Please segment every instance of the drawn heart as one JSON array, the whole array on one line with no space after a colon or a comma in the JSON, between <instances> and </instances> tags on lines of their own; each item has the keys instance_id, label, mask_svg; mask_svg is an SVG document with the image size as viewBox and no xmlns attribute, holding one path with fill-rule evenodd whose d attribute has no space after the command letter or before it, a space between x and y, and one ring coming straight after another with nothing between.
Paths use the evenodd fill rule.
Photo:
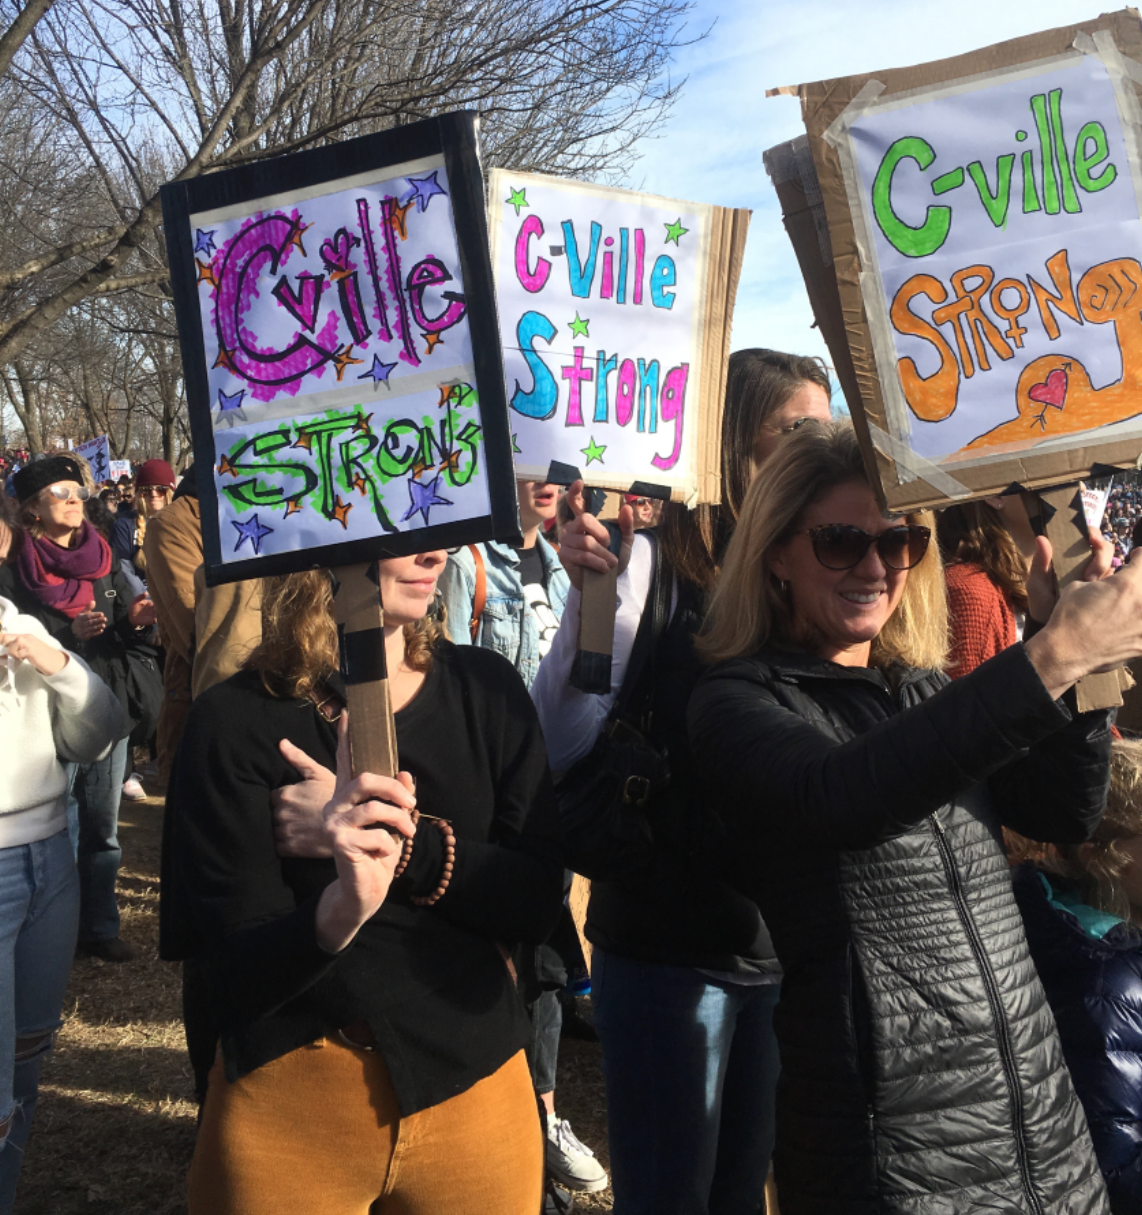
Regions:
<instances>
[{"instance_id":1,"label":"drawn heart","mask_svg":"<svg viewBox=\"0 0 1142 1215\"><path fill-rule=\"evenodd\" d=\"M1059 410L1063 410L1068 384L1068 377L1065 370L1059 368L1052 371L1045 381L1034 385L1029 392L1030 399L1038 403L1051 406Z\"/></svg>"},{"instance_id":2,"label":"drawn heart","mask_svg":"<svg viewBox=\"0 0 1142 1215\"><path fill-rule=\"evenodd\" d=\"M332 239L327 238L323 243L320 250L320 254L324 263L331 272L336 271L347 272L350 267L350 252L355 241L343 227L335 235Z\"/></svg>"}]
</instances>

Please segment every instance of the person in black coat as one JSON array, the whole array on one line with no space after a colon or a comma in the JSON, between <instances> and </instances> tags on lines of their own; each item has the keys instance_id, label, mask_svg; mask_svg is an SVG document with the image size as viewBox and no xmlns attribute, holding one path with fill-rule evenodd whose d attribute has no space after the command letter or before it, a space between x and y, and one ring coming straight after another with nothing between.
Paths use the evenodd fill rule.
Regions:
<instances>
[{"instance_id":1,"label":"person in black coat","mask_svg":"<svg viewBox=\"0 0 1142 1215\"><path fill-rule=\"evenodd\" d=\"M1142 1210L1142 910L1142 741L1116 740L1112 747L1111 781L1106 813L1089 843L1046 849L1023 840L1020 851L1034 858L1014 871L1014 888L1031 952L1057 1023L1067 1065L1086 1114L1115 1215L1135 1215Z\"/></svg>"},{"instance_id":2,"label":"person in black coat","mask_svg":"<svg viewBox=\"0 0 1142 1215\"><path fill-rule=\"evenodd\" d=\"M262 642L243 670L194 701L172 775L164 827L160 948L165 959L198 959L208 971L218 1051L209 1080L190 1181L191 1215L429 1211L535 1215L541 1204L543 1139L523 1050L531 1031L506 958L513 944L542 942L557 922L562 902L562 848L542 736L524 685L508 660L487 650L450 645L426 614L446 554L435 552L378 562L385 611L384 643L401 771L397 779L366 773L351 780L345 718L336 729L346 690L340 680L328 574L311 573L266 580ZM296 780L327 787L323 839L306 856L282 856L274 832L275 791Z\"/></svg>"},{"instance_id":3,"label":"person in black coat","mask_svg":"<svg viewBox=\"0 0 1142 1215\"><path fill-rule=\"evenodd\" d=\"M85 504L91 496L78 463L70 456L53 456L30 464L15 475L14 483L20 505L22 540L1 584L22 612L37 618L57 643L80 656L113 691L123 708L126 733L103 760L75 767L74 786L77 820L69 823L77 853L82 893L78 953L118 963L135 958L135 949L120 937L116 885L121 856L117 833L120 797L129 755L129 732L157 714L161 688L154 647L154 604L129 588L106 540L85 517Z\"/></svg>"},{"instance_id":4,"label":"person in black coat","mask_svg":"<svg viewBox=\"0 0 1142 1215\"><path fill-rule=\"evenodd\" d=\"M1107 1215L1107 1200L1085 1119L1066 1070L1054 1022L1027 950L1000 839L1000 825L1049 840L1082 841L1096 826L1105 802L1110 738L1106 712L1078 714L1069 690L1079 676L1142 650L1142 569L1068 590L1037 635L1000 653L954 684L939 671L947 638L941 566L928 514L887 520L876 503L851 426L807 424L790 437L749 492L711 604L700 649L715 665L699 684L689 706L691 741L736 845L738 882L761 908L786 974L775 1022L783 1062L777 1097L776 1181L783 1215L944 1215L1001 1211L1008 1215ZM1046 579L1050 546L1042 539L1032 577ZM1102 575L1109 565L1101 548L1090 574Z\"/></svg>"}]
</instances>

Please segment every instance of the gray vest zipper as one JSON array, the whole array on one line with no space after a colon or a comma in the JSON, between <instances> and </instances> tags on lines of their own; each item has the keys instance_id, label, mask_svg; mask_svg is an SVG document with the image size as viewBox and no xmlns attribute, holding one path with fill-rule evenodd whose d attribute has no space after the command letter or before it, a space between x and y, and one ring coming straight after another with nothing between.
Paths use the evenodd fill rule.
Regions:
<instances>
[{"instance_id":1,"label":"gray vest zipper","mask_svg":"<svg viewBox=\"0 0 1142 1215\"><path fill-rule=\"evenodd\" d=\"M942 824L934 814L929 817L956 908L964 927L981 973L997 1032L1001 1060L1012 1106L1013 1128L1022 1187L1034 1215L1047 1215L1033 1187L1025 1137L1023 1100L1015 1066L1008 1022L1002 1004L995 975L964 895L958 869Z\"/></svg>"}]
</instances>

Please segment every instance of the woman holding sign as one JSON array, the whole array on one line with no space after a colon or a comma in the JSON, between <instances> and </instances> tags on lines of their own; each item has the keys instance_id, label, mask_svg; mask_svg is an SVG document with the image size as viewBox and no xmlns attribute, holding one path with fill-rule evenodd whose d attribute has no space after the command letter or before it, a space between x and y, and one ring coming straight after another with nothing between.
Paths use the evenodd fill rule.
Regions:
<instances>
[{"instance_id":1,"label":"woman holding sign","mask_svg":"<svg viewBox=\"0 0 1142 1215\"><path fill-rule=\"evenodd\" d=\"M807 426L788 441L750 491L711 604L701 651L718 665L698 684L689 711L692 745L736 847L752 874L741 888L759 902L786 973L775 1021L782 1057L775 1158L782 1215L975 1212L1106 1215L1105 1191L1045 997L1027 951L1000 837L1001 825L1045 841L1079 842L1095 828L1106 797L1110 736L1106 712L1079 714L1069 690L1079 677L1142 653L1142 569L1074 587L1026 637L951 684L940 671L947 641L942 572L928 514L888 520L879 510L851 427ZM1043 583L1049 574L1049 544L1041 538L1030 577Z\"/></svg>"},{"instance_id":2,"label":"woman holding sign","mask_svg":"<svg viewBox=\"0 0 1142 1215\"><path fill-rule=\"evenodd\" d=\"M446 554L435 552L378 562L385 613L384 644L401 766L399 777L351 776L329 575L309 572L266 581L261 644L240 673L195 700L174 766L164 838L163 955L206 960L220 1035L190 1178L192 1215L383 1215L390 1210L405 1215L535 1215L541 1204L543 1142L523 1049L531 1031L502 951L515 942L540 943L556 923L561 903L562 856L542 737L524 686L506 659L476 647L453 647L426 616ZM306 855L281 856L274 830L275 789L300 779L311 788L325 785L322 838Z\"/></svg>"},{"instance_id":3,"label":"woman holding sign","mask_svg":"<svg viewBox=\"0 0 1142 1215\"><path fill-rule=\"evenodd\" d=\"M762 1203L773 1139L773 1097L779 1064L771 1023L782 976L757 906L728 882L734 855L690 753L686 735L686 703L700 670L692 646L718 566L752 478L766 475L766 462L808 418L829 419L829 379L818 359L750 348L730 355L721 439L722 503L691 510L667 503L657 533L633 534L630 506L623 509L625 531L620 558L613 678L616 692L623 684L643 621L654 618L652 587L659 568L669 601L669 620L658 642L651 698L651 744L670 757L670 789L646 809L649 855L594 871L585 932L592 943L592 997L605 1066L609 1142L616 1215L755 1215ZM568 679L577 644L582 569L604 570L617 561L607 548L608 530L586 512L574 487L569 496L577 515L564 529L560 554L574 584L559 632L532 688L554 770L593 764L592 747L607 725L617 698L579 692Z\"/></svg>"}]
</instances>

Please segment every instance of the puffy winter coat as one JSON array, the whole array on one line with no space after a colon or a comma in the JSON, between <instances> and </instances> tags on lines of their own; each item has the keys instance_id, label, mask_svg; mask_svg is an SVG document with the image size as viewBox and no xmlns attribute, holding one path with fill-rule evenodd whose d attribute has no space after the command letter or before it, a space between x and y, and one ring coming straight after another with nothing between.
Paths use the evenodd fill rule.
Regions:
<instances>
[{"instance_id":1,"label":"puffy winter coat","mask_svg":"<svg viewBox=\"0 0 1142 1215\"><path fill-rule=\"evenodd\" d=\"M1067 1073L1053 1019L1028 952L1000 839L1000 824L1048 840L1082 840L1090 833L1105 804L1109 751L1107 714L1073 715L1048 695L1022 646L1014 646L952 684L940 673L895 668L885 673L773 649L716 667L700 682L689 707L691 738L737 841L737 880L762 911L786 974L775 1023L781 1049L775 1165L783 1215L968 1215L1107 1215L1109 1208L1085 1120Z\"/></svg>"},{"instance_id":2,"label":"puffy winter coat","mask_svg":"<svg viewBox=\"0 0 1142 1215\"><path fill-rule=\"evenodd\" d=\"M1045 878L1030 866L1022 866L1015 874L1015 894L1023 918L1030 950L1058 1025L1065 1059L1085 1112L1116 1215L1138 1215L1142 1210L1142 937L1122 921L1093 912L1080 918L1081 904L1069 910L1049 900Z\"/></svg>"}]
</instances>

